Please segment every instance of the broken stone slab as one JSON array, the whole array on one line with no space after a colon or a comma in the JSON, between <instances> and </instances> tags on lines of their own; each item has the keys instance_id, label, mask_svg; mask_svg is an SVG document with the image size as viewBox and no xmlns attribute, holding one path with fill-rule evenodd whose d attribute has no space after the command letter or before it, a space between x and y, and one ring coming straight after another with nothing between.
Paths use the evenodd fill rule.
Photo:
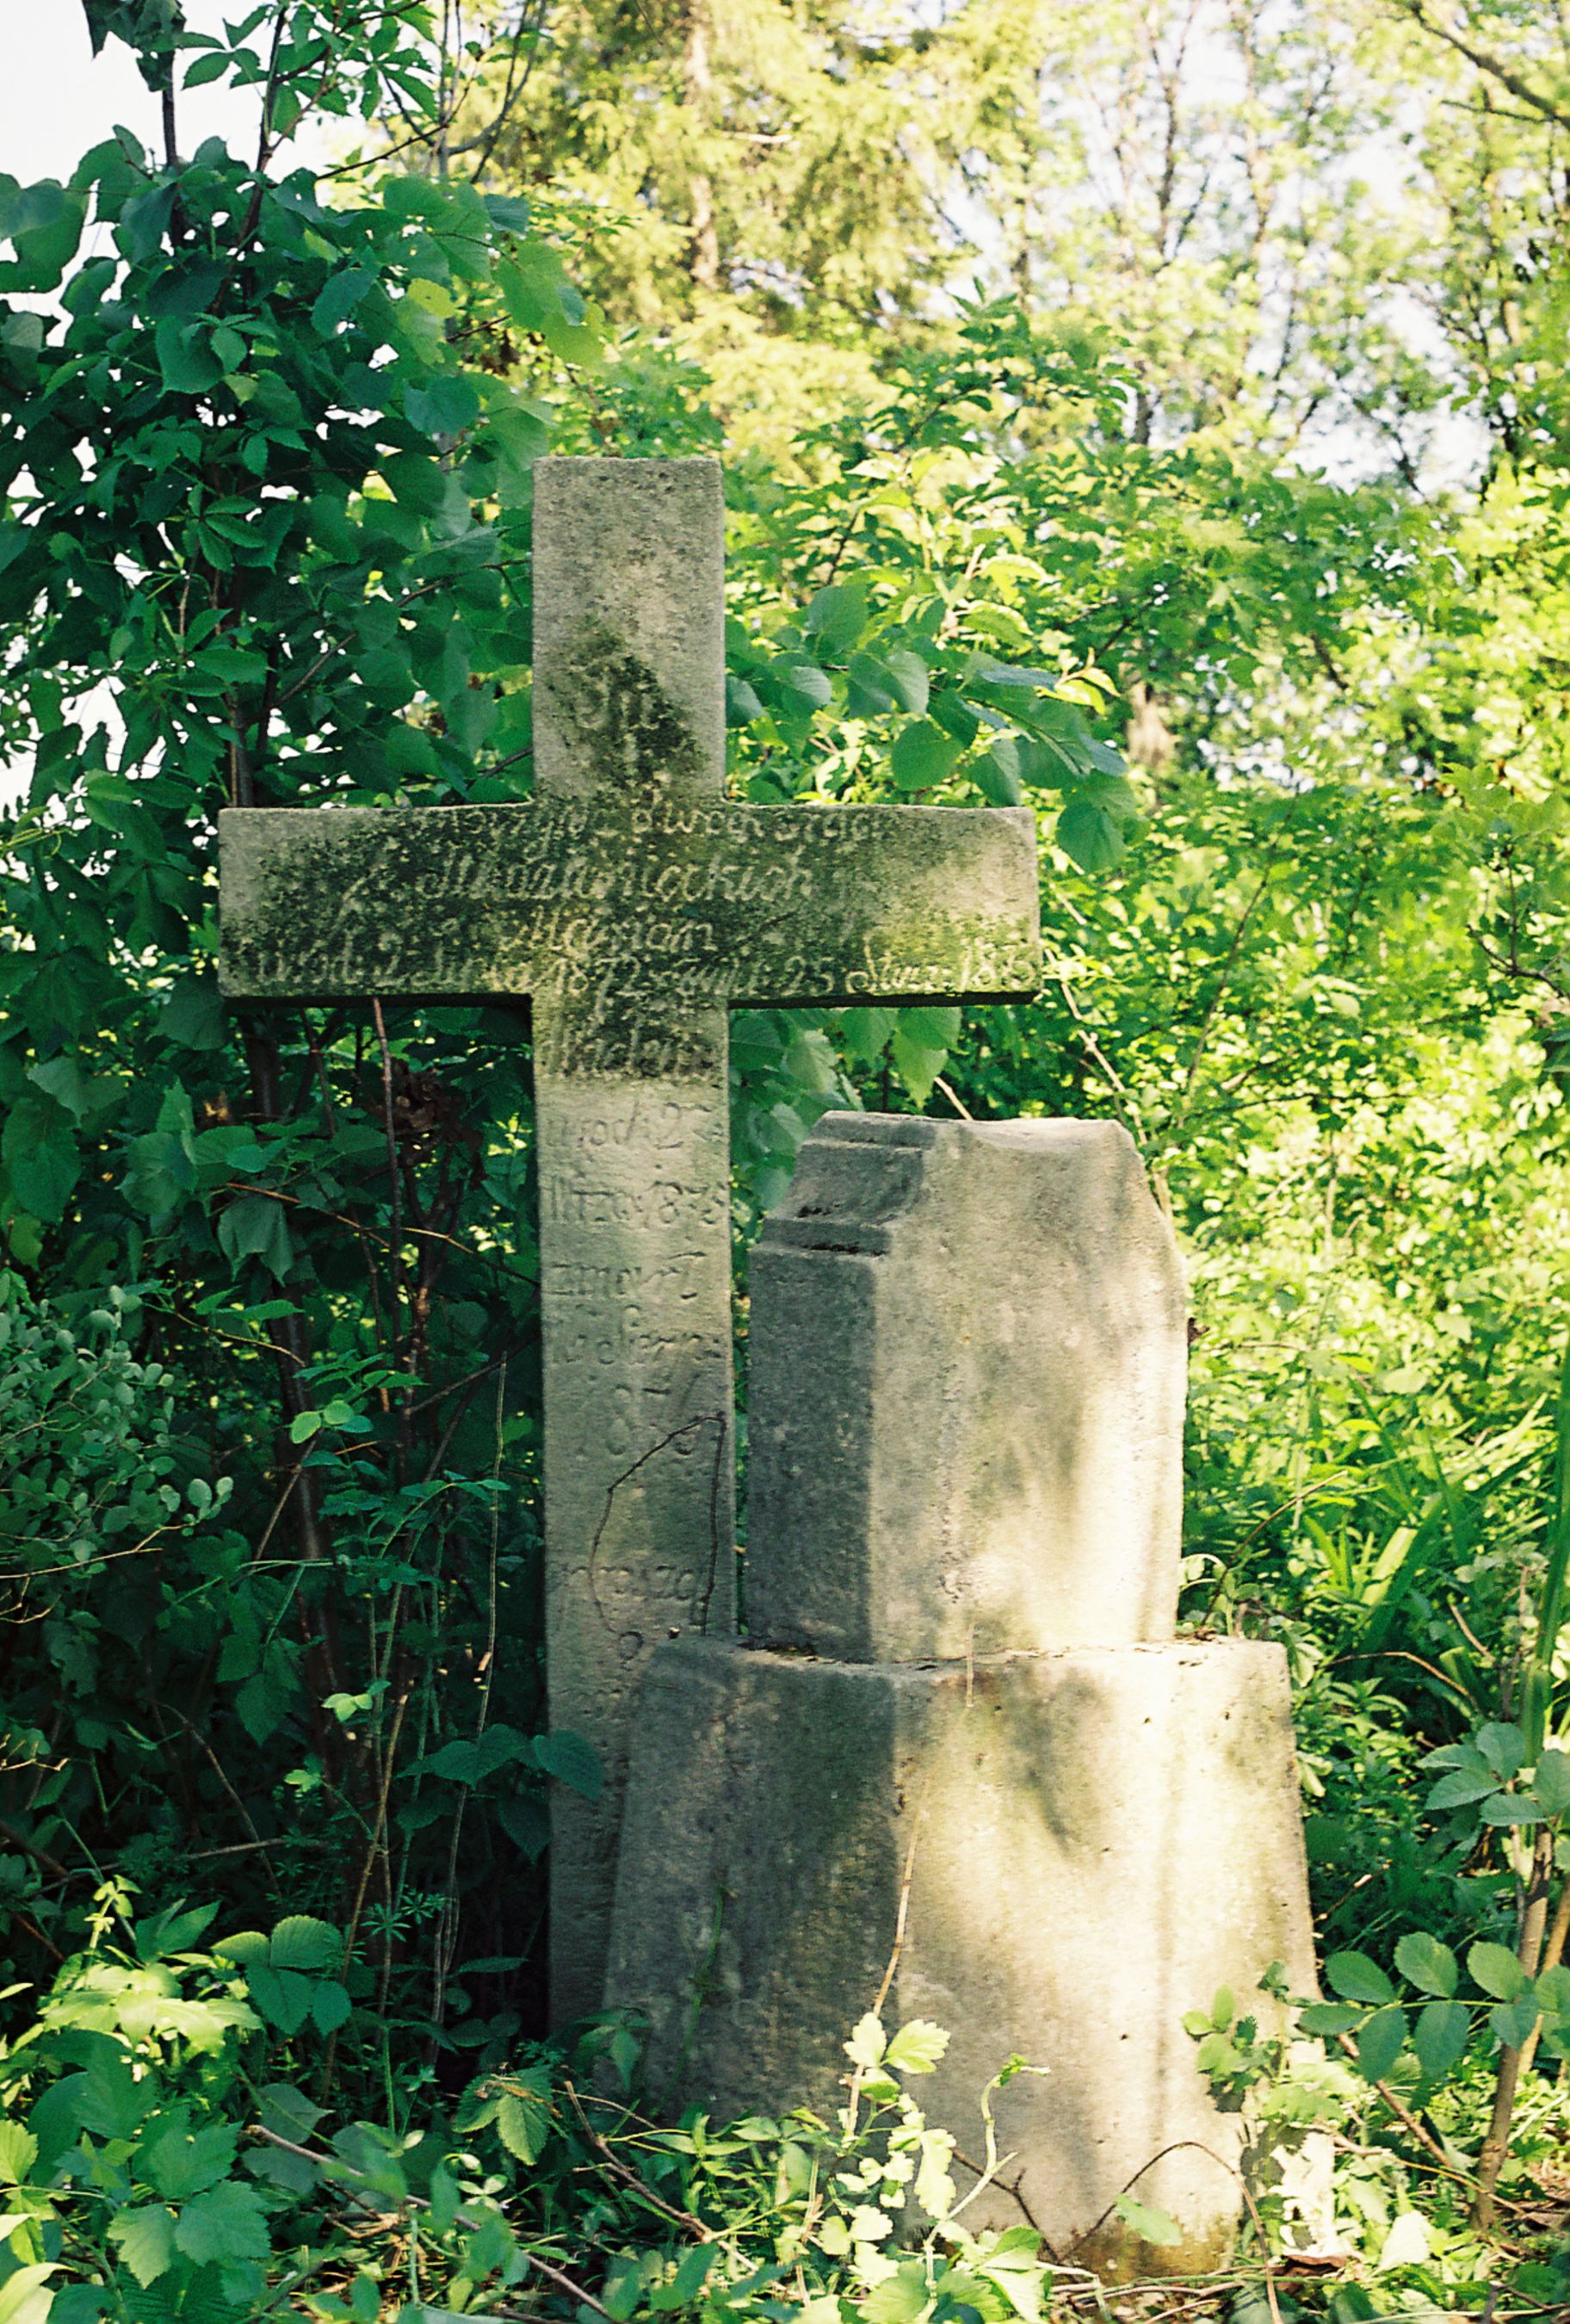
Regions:
<instances>
[{"instance_id":1,"label":"broken stone slab","mask_svg":"<svg viewBox=\"0 0 1570 2324\"><path fill-rule=\"evenodd\" d=\"M1018 2075L993 2100L1010 2179L1056 2253L1132 2272L1190 2273L1216 2265L1230 2248L1240 2208L1241 2118L1211 2099L1180 2020L1226 1984L1249 1999L1267 1966L1280 1961L1296 1991L1312 1991L1313 1953L1285 1659L1279 1646L1233 1640L888 1665L817 1660L686 1637L655 1650L641 1702L613 1928L607 2003L647 2016L652 2087L675 2104L700 2104L718 2118L838 2103L845 2035L872 2004L893 1952L903 1883L910 1878L904 1935L883 2016L889 2027L920 2016L951 2032L947 2057L914 2093L969 2156L983 2149L979 2094L1012 2053L1043 2071ZM1178 2245L1143 2246L1111 2216L1118 2194L1129 2186L1180 2223ZM1020 2211L995 2189L984 2200L994 2222L1017 2223Z\"/></svg>"},{"instance_id":2,"label":"broken stone slab","mask_svg":"<svg viewBox=\"0 0 1570 2324\"><path fill-rule=\"evenodd\" d=\"M790 1193L766 1222L752 1260L751 1403L747 1623L753 1639L850 1660L902 1661L1170 1639L1178 1591L1187 1311L1181 1259L1131 1139L1113 1122L1031 1120L982 1123L831 1112L802 1146Z\"/></svg>"}]
</instances>

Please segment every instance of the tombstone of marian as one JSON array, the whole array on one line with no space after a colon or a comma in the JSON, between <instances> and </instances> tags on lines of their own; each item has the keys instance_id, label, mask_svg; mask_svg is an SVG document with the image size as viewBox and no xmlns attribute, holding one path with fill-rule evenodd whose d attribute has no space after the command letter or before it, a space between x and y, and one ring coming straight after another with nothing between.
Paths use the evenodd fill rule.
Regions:
<instances>
[{"instance_id":1,"label":"tombstone of marian","mask_svg":"<svg viewBox=\"0 0 1570 2324\"><path fill-rule=\"evenodd\" d=\"M714 462L551 459L535 469L535 798L525 807L233 811L221 819L224 991L245 1001L528 1000L532 1016L540 1210L548 1670L551 1721L592 1741L607 1778L595 1804L554 1787L551 2006L559 2022L601 2006L629 1720L650 1649L672 1633L725 1634L734 1628L730 1230L726 1006L1010 996L1033 991L1039 973L1037 877L1030 814L892 807L758 807L725 802L722 493Z\"/></svg>"},{"instance_id":2,"label":"tombstone of marian","mask_svg":"<svg viewBox=\"0 0 1570 2324\"><path fill-rule=\"evenodd\" d=\"M1284 1655L1273 1644L1176 1640L1187 1329L1181 1264L1131 1141L1113 1124L1039 1120L977 1124L831 1113L802 1146L790 1196L766 1224L751 1268L749 1642L681 1639L651 1656L633 1759L606 1999L647 2015L655 2086L719 2117L836 2103L845 2034L886 1985L886 2021L933 2020L953 2037L939 2074L916 2092L970 2157L984 2144L978 2096L1012 2052L1045 2071L1014 2079L994 2099L1008 2181L1058 2255L1168 2273L1211 2267L1228 2247L1239 2211L1240 2118L1211 2102L1181 2019L1226 1984L1247 1995L1272 1961L1311 1991L1314 1959ZM1179 2222L1176 2246L1140 2247L1113 2209L1126 2188ZM992 2188L994 2219L1021 2216Z\"/></svg>"}]
</instances>

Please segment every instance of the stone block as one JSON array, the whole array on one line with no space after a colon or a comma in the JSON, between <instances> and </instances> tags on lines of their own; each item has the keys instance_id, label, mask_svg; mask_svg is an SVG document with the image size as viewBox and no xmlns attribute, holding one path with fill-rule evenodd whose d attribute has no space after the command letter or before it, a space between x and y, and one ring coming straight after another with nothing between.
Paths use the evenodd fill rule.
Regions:
<instances>
[{"instance_id":1,"label":"stone block","mask_svg":"<svg viewBox=\"0 0 1570 2324\"><path fill-rule=\"evenodd\" d=\"M916 2093L971 2157L984 2145L979 2094L1012 2052L1044 2071L1018 2076L994 2100L1001 2142L1029 2210L1057 2253L1179 2273L1216 2264L1229 2248L1239 2209L1240 2118L1213 2105L1179 2021L1224 1983L1244 1995L1273 1960L1309 1991L1313 1961L1285 1660L1276 1646L1222 1641L885 1666L822 1661L687 1638L656 1649L642 1698L613 1928L607 2003L646 2013L654 2089L722 2117L836 2103L845 2035L872 2003L893 1950L903 1880L910 1879L906 1930L883 2020L932 2019L954 2036L942 2069ZM1109 2226L1109 2206L1136 2176L1138 2192L1183 2223L1179 2246L1141 2247ZM986 2198L995 2221L1017 2223L1019 2209L999 2191Z\"/></svg>"},{"instance_id":2,"label":"stone block","mask_svg":"<svg viewBox=\"0 0 1570 2324\"><path fill-rule=\"evenodd\" d=\"M598 799L610 795L717 798L724 783L724 500L721 467L709 458L615 460L555 456L535 466L534 551L539 571L534 609L535 752L537 787L541 794Z\"/></svg>"},{"instance_id":3,"label":"stone block","mask_svg":"<svg viewBox=\"0 0 1570 2324\"><path fill-rule=\"evenodd\" d=\"M790 1193L766 1222L752 1260L751 1409L747 1623L754 1639L848 1660L908 1660L1163 1640L1172 1637L1178 1584L1187 1326L1184 1276L1173 1236L1127 1133L1111 1122L1031 1120L982 1123L833 1112L802 1146Z\"/></svg>"}]
</instances>

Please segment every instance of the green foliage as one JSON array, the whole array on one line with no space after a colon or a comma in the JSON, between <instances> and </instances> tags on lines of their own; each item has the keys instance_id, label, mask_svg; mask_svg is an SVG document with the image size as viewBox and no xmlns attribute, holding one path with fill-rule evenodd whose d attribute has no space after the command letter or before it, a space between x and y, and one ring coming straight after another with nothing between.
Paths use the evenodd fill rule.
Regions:
<instances>
[{"instance_id":1,"label":"green foliage","mask_svg":"<svg viewBox=\"0 0 1570 2324\"><path fill-rule=\"evenodd\" d=\"M601 2067L529 2050L548 1786L599 1781L579 1738L542 1732L528 1045L503 1011L226 1013L215 987L211 833L220 805L510 801L530 788L529 470L540 450L729 451L731 780L751 799L896 798L1037 808L1052 973L1030 1007L743 1014L732 1052L739 1222L779 1195L806 1129L831 1103L1114 1115L1137 1137L1188 1250L1196 1313L1186 1610L1198 1627L1279 1636L1292 1662L1329 1987L1321 2069L1290 2067L1271 2012L1217 1995L1195 2033L1205 2071L1283 2130L1349 2126L1339 2199L1363 2249L1413 2267L1411 2101L1465 2174L1501 2048L1563 2045L1563 1973L1519 1960L1521 1905L1566 1806L1553 1646L1565 1560L1565 1005L1563 260L1552 35L1482 10L1518 88L1381 14L1239 8L1185 52L1169 12L971 10L897 32L734 14L507 15L499 49L444 56L422 10L282 1L198 35L168 6L91 5L93 38L127 37L174 115L162 162L121 134L60 185L0 184L0 740L32 788L5 833L0 955L0 1217L15 1371L0 1392L0 1556L23 1632L4 1677L6 1945L23 1976L81 1947L106 1869L176 1930L189 1860L291 1920L169 1973L194 2007L245 1994L232 2053L282 2058L253 2118L214 2050L137 2054L192 2113L157 2162L124 2129L117 2240L85 2177L55 2191L139 2317L247 2299L286 2247L334 2254L299 2292L324 2317L524 2298L525 2247L570 2275L586 2245L613 2315L781 2305L776 2228L822 2199L810 2282L882 2319L1030 2313L1035 2254L932 2244L877 2271L898 2177L828 2193L811 2128L655 2131L585 2095ZM183 90L225 79L261 97L263 159L178 150ZM389 170L281 178L272 154L312 113L399 146ZM1464 409L1489 431L1478 477L1454 493L1413 491L1442 414ZM1441 2178L1424 2203L1444 2250L1417 2288L1437 2300L1483 2265ZM973 304L934 300L958 270L936 191L957 161L981 267ZM860 2032L863 2097L919 2070L932 2036ZM1409 139L1398 217L1359 179L1394 124ZM1517 2164L1563 2135L1540 2073L1519 2101ZM1096 117L1127 124L1121 182L1089 166ZM1390 322L1417 293L1445 342L1432 360ZM16 2260L0 2302L48 2297L44 2256ZM245 2116L273 2131L189 2190ZM1361 2282L1332 2295L1338 2324L1398 2298ZM1351 441L1370 481L1337 486L1315 458ZM439 2094L480 2078L449 2152ZM334 2090L376 2126L316 2133ZM876 2165L942 2171L918 2134ZM1150 2242L1161 2223L1132 2188L1122 2217ZM374 2203L395 2221L361 2268Z\"/></svg>"},{"instance_id":2,"label":"green foliage","mask_svg":"<svg viewBox=\"0 0 1570 2324\"><path fill-rule=\"evenodd\" d=\"M596 2059L628 2056L623 2028L596 2026L572 2053L544 2051L472 2083L456 2105L401 2124L332 2121L300 2086L323 2034L347 2019L346 1939L331 1926L300 1914L197 1951L215 1907L131 1922L123 1891L98 1892L90 1950L63 1966L36 2015L0 2053L0 2183L6 2200L0 2301L32 2300L26 2324L79 2324L102 2313L245 2319L287 2298L291 2311L328 2321L481 2311L531 2282L550 2306L586 2301L621 2323L689 2313L736 2324L778 2318L780 2287L829 2324L1039 2323L1051 2272L1030 2229L970 2231L956 2216L949 2135L928 2127L903 2080L932 2070L947 2036L920 2023L892 2035L869 2016L850 2041L846 2102L830 2123L806 2113L719 2126L697 2113L664 2130L596 2082ZM896 2229L910 2216L921 2224L896 2247Z\"/></svg>"},{"instance_id":3,"label":"green foliage","mask_svg":"<svg viewBox=\"0 0 1570 2324\"><path fill-rule=\"evenodd\" d=\"M8 641L0 727L33 770L30 796L5 831L0 955L0 1233L43 1300L6 1276L5 1577L29 1621L5 1679L8 1938L30 1968L80 1934L82 1865L104 1860L162 1895L191 1849L376 1941L386 2010L485 2055L520 2022L506 1980L528 1953L549 1783L599 1780L577 1738L543 1735L533 1607L532 1257L521 1213L528 1164L527 1055L513 1039L498 1075L494 1020L234 1022L217 995L211 852L216 811L234 801L514 796L527 755L528 469L550 435L550 409L500 376L493 348L587 329L553 248L531 236L517 203L400 173L326 205L309 175L274 176L268 157L306 111L365 119L387 101L434 106L439 60L420 11L373 9L347 42L331 7L259 8L218 39L173 28L188 85L220 77L264 91L262 167L214 143L162 166L124 134L86 157L69 187L0 188L8 304L0 332L0 622ZM466 1955L509 1963L465 1986L448 1972ZM483 1900L474 1943L457 1944L463 1892ZM507 1768L497 1819L464 1812ZM345 2007L339 1990L309 1997L317 2029ZM265 1988L286 2023L303 2003L288 1982ZM123 11L107 28L163 53Z\"/></svg>"}]
</instances>

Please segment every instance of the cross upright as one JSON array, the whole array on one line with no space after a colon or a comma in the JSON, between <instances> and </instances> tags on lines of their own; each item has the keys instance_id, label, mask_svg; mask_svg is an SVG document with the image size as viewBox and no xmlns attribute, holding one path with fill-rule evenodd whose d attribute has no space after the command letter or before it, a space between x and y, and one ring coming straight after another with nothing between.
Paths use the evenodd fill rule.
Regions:
<instances>
[{"instance_id":1,"label":"cross upright","mask_svg":"<svg viewBox=\"0 0 1570 2324\"><path fill-rule=\"evenodd\" d=\"M222 983L228 997L255 1003L387 999L439 1004L528 999L532 1013L541 1272L548 1681L551 1722L590 1739L606 1779L596 1803L552 1786L551 1991L559 2024L600 2007L630 1724L644 1661L662 1637L735 1627L727 1007L1025 997L1039 981L1034 823L1028 810L728 804L725 795L723 499L716 462L553 458L534 471L534 799L527 805L417 809L236 809L221 816Z\"/></svg>"}]
</instances>

